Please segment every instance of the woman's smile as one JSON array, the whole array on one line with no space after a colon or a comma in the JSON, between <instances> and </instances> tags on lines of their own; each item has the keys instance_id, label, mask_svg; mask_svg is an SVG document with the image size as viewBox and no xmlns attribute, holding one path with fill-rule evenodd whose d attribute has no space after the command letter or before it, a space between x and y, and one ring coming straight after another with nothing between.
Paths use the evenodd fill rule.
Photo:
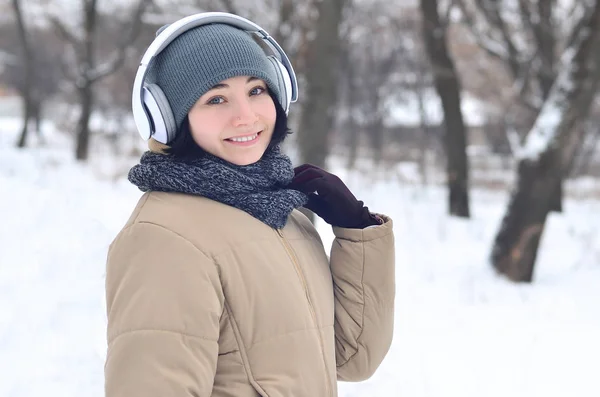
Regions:
<instances>
[{"instance_id":1,"label":"woman's smile","mask_svg":"<svg viewBox=\"0 0 600 397\"><path fill-rule=\"evenodd\" d=\"M225 141L235 146L241 146L243 147L252 146L257 143L261 135L262 131L260 131L257 133L246 135L244 135L228 138Z\"/></svg>"}]
</instances>

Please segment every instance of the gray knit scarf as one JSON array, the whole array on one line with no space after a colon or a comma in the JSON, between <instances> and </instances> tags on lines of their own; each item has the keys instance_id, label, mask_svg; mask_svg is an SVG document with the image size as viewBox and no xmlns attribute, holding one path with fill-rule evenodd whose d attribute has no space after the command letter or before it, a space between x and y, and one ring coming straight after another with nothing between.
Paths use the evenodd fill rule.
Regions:
<instances>
[{"instance_id":1,"label":"gray knit scarf","mask_svg":"<svg viewBox=\"0 0 600 397\"><path fill-rule=\"evenodd\" d=\"M131 169L128 176L129 181L143 191L179 192L202 196L234 207L246 212L273 228L280 229L285 226L288 216L295 208L303 206L307 201L307 197L304 193L286 188L294 176L294 172L290 159L276 148L267 150L259 162L245 166L234 165L208 153L200 159L188 160L180 160L174 156L148 152L142 155L140 162Z\"/></svg>"}]
</instances>

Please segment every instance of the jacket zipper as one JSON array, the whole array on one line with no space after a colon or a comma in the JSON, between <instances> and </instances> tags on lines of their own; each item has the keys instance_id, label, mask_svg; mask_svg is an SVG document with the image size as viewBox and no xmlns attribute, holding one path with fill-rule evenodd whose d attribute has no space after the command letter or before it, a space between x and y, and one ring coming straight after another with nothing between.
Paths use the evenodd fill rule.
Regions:
<instances>
[{"instance_id":1,"label":"jacket zipper","mask_svg":"<svg viewBox=\"0 0 600 397\"><path fill-rule=\"evenodd\" d=\"M313 306L309 293L307 284L301 269L293 252L289 244L283 235L282 230L276 229L277 233L281 239L283 245L297 272L300 279L302 283L305 294L311 314L314 323L317 331L323 360L324 362L325 370L327 378L327 395L331 396L332 394L330 389L331 385L331 381L327 364L325 357L325 352L324 343L322 339L321 332L317 322L316 313Z\"/></svg>"}]
</instances>

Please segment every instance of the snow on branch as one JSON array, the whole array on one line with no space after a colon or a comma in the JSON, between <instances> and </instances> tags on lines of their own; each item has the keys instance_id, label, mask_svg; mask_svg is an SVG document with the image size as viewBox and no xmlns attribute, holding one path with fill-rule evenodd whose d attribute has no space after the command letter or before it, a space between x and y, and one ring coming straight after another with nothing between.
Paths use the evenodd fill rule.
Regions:
<instances>
[{"instance_id":1,"label":"snow on branch","mask_svg":"<svg viewBox=\"0 0 600 397\"><path fill-rule=\"evenodd\" d=\"M567 27L568 30L566 46L570 47L580 35L581 31L586 24L585 23L587 19L586 17L591 11L592 6L588 5L579 3L575 3L572 12L571 17L569 22L571 26Z\"/></svg>"},{"instance_id":2,"label":"snow on branch","mask_svg":"<svg viewBox=\"0 0 600 397\"><path fill-rule=\"evenodd\" d=\"M545 102L531 130L527 136L524 144L516 153L517 160L537 160L541 154L548 150L557 139L560 132L560 126L569 107L569 101L576 89L575 74L580 66L575 62L575 58L580 50L581 44L584 39L590 33L582 30L579 39L569 48L564 52L561 58L561 69L552 88L548 98Z\"/></svg>"},{"instance_id":3,"label":"snow on branch","mask_svg":"<svg viewBox=\"0 0 600 397\"><path fill-rule=\"evenodd\" d=\"M552 142L556 139L560 123L563 118L566 109L563 103L565 97L564 93L560 94L558 90L554 93L545 103L533 127L529 133L523 146L516 152L518 160L537 160L541 154L549 148ZM562 73L559 76L559 82L561 77Z\"/></svg>"}]
</instances>

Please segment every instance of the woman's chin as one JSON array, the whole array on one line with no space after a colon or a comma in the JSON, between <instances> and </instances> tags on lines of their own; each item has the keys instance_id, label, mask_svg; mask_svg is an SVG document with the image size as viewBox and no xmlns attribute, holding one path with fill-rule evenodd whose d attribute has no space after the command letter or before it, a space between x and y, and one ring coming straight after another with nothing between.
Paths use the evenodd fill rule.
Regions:
<instances>
[{"instance_id":1,"label":"woman's chin","mask_svg":"<svg viewBox=\"0 0 600 397\"><path fill-rule=\"evenodd\" d=\"M224 159L233 164L240 166L245 166L253 164L259 161L262 157L266 149L260 150L253 150L248 153L239 153L233 154Z\"/></svg>"}]
</instances>

